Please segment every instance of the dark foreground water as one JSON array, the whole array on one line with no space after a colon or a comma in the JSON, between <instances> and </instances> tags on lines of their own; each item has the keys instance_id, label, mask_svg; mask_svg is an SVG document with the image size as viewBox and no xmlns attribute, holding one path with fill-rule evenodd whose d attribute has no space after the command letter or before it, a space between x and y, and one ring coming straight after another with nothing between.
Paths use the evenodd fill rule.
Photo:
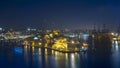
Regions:
<instances>
[{"instance_id":1,"label":"dark foreground water","mask_svg":"<svg viewBox=\"0 0 120 68\"><path fill-rule=\"evenodd\" d=\"M0 47L0 68L120 68L120 48L118 44L116 43L118 42L114 42L114 44L112 46L111 53L107 54L106 53L102 54L98 55L100 54L95 54L94 52L92 53L87 52L85 53L72 53L70 54L66 53L62 53L46 49L30 47L26 46L22 47L9 47L13 45L6 46L1 44Z\"/></svg>"}]
</instances>

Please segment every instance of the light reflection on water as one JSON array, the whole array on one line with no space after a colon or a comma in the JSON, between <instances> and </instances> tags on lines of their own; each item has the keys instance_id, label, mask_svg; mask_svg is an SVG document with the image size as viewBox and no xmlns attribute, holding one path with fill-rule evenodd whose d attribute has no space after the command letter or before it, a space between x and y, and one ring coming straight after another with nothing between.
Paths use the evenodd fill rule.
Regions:
<instances>
[{"instance_id":1,"label":"light reflection on water","mask_svg":"<svg viewBox=\"0 0 120 68\"><path fill-rule=\"evenodd\" d=\"M118 48L120 48L117 41L113 41L113 46L112 44L113 48L113 50L112 48L113 52L112 57L113 67L116 68L120 68L120 59L119 61L120 55L120 49Z\"/></svg>"},{"instance_id":2,"label":"light reflection on water","mask_svg":"<svg viewBox=\"0 0 120 68\"><path fill-rule=\"evenodd\" d=\"M33 48L32 46L32 55L31 60L32 58L32 63L35 64L36 62L34 61L38 61L38 63L41 63L35 66L41 67L40 66L42 63L43 66L42 67L50 68L48 67L57 68L65 68L63 67L68 68L77 68L77 63L81 64L79 63L79 59L80 57L79 53L70 53L72 54L66 53L62 53L57 51L51 50L49 50L45 48L44 51L45 52L42 52L42 48ZM28 58L30 58L30 54L29 56L30 52L29 54L30 51L27 50L29 50L26 45L24 48L24 58L27 65L29 65L28 62L29 61Z\"/></svg>"},{"instance_id":3,"label":"light reflection on water","mask_svg":"<svg viewBox=\"0 0 120 68\"><path fill-rule=\"evenodd\" d=\"M75 56L76 55L72 54L70 56L71 62L70 60L71 66L72 68L76 68L75 61Z\"/></svg>"},{"instance_id":4,"label":"light reflection on water","mask_svg":"<svg viewBox=\"0 0 120 68\"><path fill-rule=\"evenodd\" d=\"M29 60L28 58L28 54L27 50L28 52L28 47L26 46L24 46L24 59L26 64L28 65Z\"/></svg>"},{"instance_id":5,"label":"light reflection on water","mask_svg":"<svg viewBox=\"0 0 120 68\"><path fill-rule=\"evenodd\" d=\"M10 49L14 48L18 48L16 47L10 47L12 48L5 47L1 47L0 50L0 59L3 59L0 62L0 64L4 66L5 65L9 67L12 66L14 68L15 68L17 67L13 65L18 65L20 66L16 68L24 68L22 67L27 68L93 68L97 67L94 65L98 65L97 68L99 65L102 66L102 64L112 63L111 66L113 66L115 68L120 68L120 64L119 66L120 61L119 56L120 58L120 51L119 47L120 48L117 41L114 41L113 45L112 46L112 56L109 56L112 58L105 58L108 60L102 60L105 61L101 63L98 58L95 57L94 54L88 54L87 52L85 53L63 53L48 49L39 48L27 46L24 46L22 50L22 54L18 53L16 54L13 49L13 51ZM11 59L13 61L8 61ZM4 56L6 57L1 57ZM8 64L10 63L11 65ZM108 61L109 60L111 61Z\"/></svg>"}]
</instances>

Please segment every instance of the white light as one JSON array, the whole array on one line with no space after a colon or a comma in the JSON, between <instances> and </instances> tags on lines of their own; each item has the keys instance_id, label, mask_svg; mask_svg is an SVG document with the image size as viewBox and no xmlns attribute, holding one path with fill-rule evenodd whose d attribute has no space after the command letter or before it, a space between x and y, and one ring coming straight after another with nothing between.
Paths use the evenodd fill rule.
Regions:
<instances>
[{"instance_id":1,"label":"white light","mask_svg":"<svg viewBox=\"0 0 120 68\"><path fill-rule=\"evenodd\" d=\"M0 28L0 31L2 31L2 28Z\"/></svg>"},{"instance_id":2,"label":"white light","mask_svg":"<svg viewBox=\"0 0 120 68\"><path fill-rule=\"evenodd\" d=\"M38 40L38 37L34 37L34 40Z\"/></svg>"},{"instance_id":3,"label":"white light","mask_svg":"<svg viewBox=\"0 0 120 68\"><path fill-rule=\"evenodd\" d=\"M110 34L114 36L114 33L113 32Z\"/></svg>"},{"instance_id":4,"label":"white light","mask_svg":"<svg viewBox=\"0 0 120 68\"><path fill-rule=\"evenodd\" d=\"M32 29L28 28L27 30L30 31Z\"/></svg>"},{"instance_id":5,"label":"white light","mask_svg":"<svg viewBox=\"0 0 120 68\"><path fill-rule=\"evenodd\" d=\"M116 33L115 36L118 36L118 33Z\"/></svg>"}]
</instances>

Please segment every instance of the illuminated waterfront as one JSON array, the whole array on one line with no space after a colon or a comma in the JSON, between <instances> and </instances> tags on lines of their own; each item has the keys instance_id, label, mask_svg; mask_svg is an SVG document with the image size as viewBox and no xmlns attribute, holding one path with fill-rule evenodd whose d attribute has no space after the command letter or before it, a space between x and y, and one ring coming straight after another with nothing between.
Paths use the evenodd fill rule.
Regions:
<instances>
[{"instance_id":1,"label":"illuminated waterfront","mask_svg":"<svg viewBox=\"0 0 120 68\"><path fill-rule=\"evenodd\" d=\"M46 30L39 33L38 31L30 31L25 31L28 33L22 34L20 30L20 32L13 31L5 33L1 35L0 44L0 64L1 64L3 68L9 68L7 67L14 68L118 68L120 67L119 64L120 60L119 59L120 53L119 38L119 34L115 34L115 33L100 31L102 32L96 32L92 31L88 33L86 32L78 32L78 33L70 31L71 32L64 32L57 30Z\"/></svg>"},{"instance_id":2,"label":"illuminated waterfront","mask_svg":"<svg viewBox=\"0 0 120 68\"><path fill-rule=\"evenodd\" d=\"M2 0L0 3L0 68L120 68L120 14L120 0L11 0Z\"/></svg>"},{"instance_id":3,"label":"illuminated waterfront","mask_svg":"<svg viewBox=\"0 0 120 68\"><path fill-rule=\"evenodd\" d=\"M1 45L0 48L0 64L2 68L9 68L7 67L14 68L119 68L120 66L119 64L120 60L119 58L120 54L120 46L119 46L117 41L114 41L112 45L112 50L111 48L112 53L108 53L106 57L105 54L100 55L98 54L96 55L95 53L85 52L87 53L82 52L78 53L63 53L55 51L48 49L32 47L28 46L20 47L14 46L16 47L10 47L10 44L9 46Z\"/></svg>"}]
</instances>

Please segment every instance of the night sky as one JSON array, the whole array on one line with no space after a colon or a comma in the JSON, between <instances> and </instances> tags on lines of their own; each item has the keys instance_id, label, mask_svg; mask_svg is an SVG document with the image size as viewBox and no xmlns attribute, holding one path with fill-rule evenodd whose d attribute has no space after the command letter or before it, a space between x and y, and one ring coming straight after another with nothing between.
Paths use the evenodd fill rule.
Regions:
<instances>
[{"instance_id":1,"label":"night sky","mask_svg":"<svg viewBox=\"0 0 120 68\"><path fill-rule=\"evenodd\" d=\"M33 28L50 29L54 29L52 28L59 29L67 29L65 28L72 29L76 29L87 28L89 29L93 28L93 24L97 24L100 28L102 24L106 24L109 28L113 27L113 28L119 25L120 21L120 0L78 0L80 1L76 0L2 0L4 1L0 1L0 27L7 28L28 28L26 27Z\"/></svg>"}]
</instances>

